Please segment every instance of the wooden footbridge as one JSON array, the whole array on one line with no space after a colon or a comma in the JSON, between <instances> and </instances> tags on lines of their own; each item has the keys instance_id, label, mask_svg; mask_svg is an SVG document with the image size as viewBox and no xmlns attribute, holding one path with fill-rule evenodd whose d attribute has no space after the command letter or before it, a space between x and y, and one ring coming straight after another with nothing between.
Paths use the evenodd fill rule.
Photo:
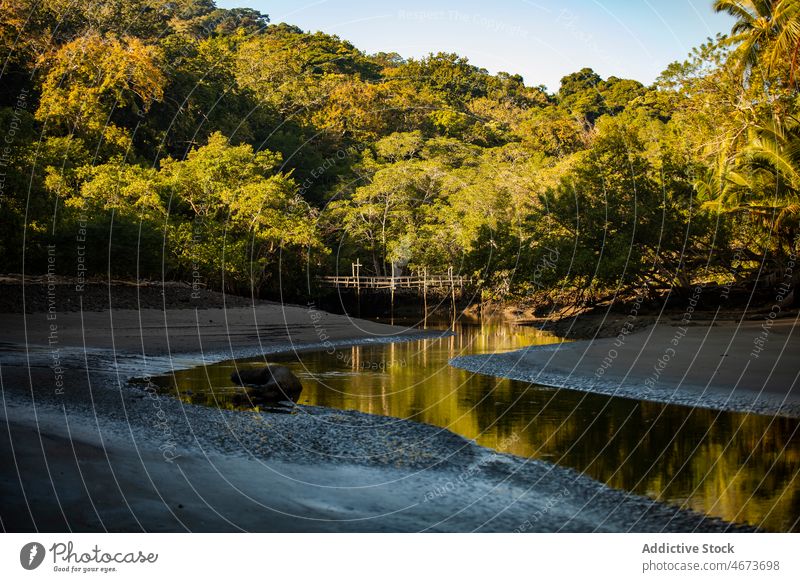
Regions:
<instances>
[{"instance_id":1,"label":"wooden footbridge","mask_svg":"<svg viewBox=\"0 0 800 582\"><path fill-rule=\"evenodd\" d=\"M331 276L319 277L322 283L332 287L361 290L387 290L408 289L424 291L428 289L449 289L454 288L460 290L469 282L469 278L459 275L425 275L397 276Z\"/></svg>"},{"instance_id":2,"label":"wooden footbridge","mask_svg":"<svg viewBox=\"0 0 800 582\"><path fill-rule=\"evenodd\" d=\"M445 292L451 296L455 311L456 296L462 293L466 285L470 282L470 278L462 275L454 275L452 266L445 274L427 274L427 268L416 274L399 276L392 275L384 276L364 276L360 274L361 263L357 262L352 264L352 275L323 276L318 278L321 284L338 289L353 289L359 297L362 291L389 291L392 305L394 305L394 293L399 290L413 290L424 297L425 310L427 314L427 296L429 291L434 290L440 293Z\"/></svg>"}]
</instances>

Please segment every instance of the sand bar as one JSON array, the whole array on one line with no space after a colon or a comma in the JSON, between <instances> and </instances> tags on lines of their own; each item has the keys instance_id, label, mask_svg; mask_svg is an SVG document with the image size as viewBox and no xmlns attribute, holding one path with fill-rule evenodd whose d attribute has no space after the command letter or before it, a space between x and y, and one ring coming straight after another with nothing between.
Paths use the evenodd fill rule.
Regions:
<instances>
[{"instance_id":1,"label":"sand bar","mask_svg":"<svg viewBox=\"0 0 800 582\"><path fill-rule=\"evenodd\" d=\"M800 417L800 389L797 384L800 373L800 336L795 331L795 319L767 319L762 321L724 322L713 324L682 325L678 323L661 323L627 335L623 333L615 337L564 343L550 346L535 346L508 353L454 358L451 364L474 372L525 381L552 387L572 389L630 398L714 409Z\"/></svg>"}]
</instances>

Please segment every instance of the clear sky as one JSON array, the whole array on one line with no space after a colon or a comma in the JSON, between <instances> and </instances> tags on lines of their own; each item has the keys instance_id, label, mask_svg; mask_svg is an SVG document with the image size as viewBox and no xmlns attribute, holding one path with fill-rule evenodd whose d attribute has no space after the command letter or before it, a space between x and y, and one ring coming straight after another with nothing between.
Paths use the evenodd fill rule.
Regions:
<instances>
[{"instance_id":1,"label":"clear sky","mask_svg":"<svg viewBox=\"0 0 800 582\"><path fill-rule=\"evenodd\" d=\"M217 0L217 5L226 8L247 6L268 14L273 23L286 22L312 32L319 30L348 40L367 53L396 52L405 57L420 57L432 52L455 52L493 73L500 71L522 74L529 86L543 84L556 91L560 78L585 66L591 67L604 78L613 75L651 83L670 62L684 59L692 48L719 32L729 32L732 20L729 16L713 13L711 0L408 0L403 1L353 0Z\"/></svg>"}]
</instances>

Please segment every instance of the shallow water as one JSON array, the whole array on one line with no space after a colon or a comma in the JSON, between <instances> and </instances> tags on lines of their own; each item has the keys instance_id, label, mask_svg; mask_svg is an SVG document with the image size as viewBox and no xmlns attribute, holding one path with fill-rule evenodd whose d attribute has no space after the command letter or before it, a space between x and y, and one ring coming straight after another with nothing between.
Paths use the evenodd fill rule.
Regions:
<instances>
[{"instance_id":1,"label":"shallow water","mask_svg":"<svg viewBox=\"0 0 800 582\"><path fill-rule=\"evenodd\" d=\"M473 439L484 446L526 457L541 459L578 470L609 485L733 521L752 524L774 532L800 530L800 437L798 420L696 409L556 389L479 375L450 367L447 362L454 356L514 350L529 345L551 343L559 340L537 329L497 321L461 322L451 337L273 356L267 359L290 366L305 384L298 404L350 409L437 425ZM236 366L256 366L264 363L263 358L217 364L178 372L156 381L163 389L187 402L234 409L230 374Z\"/></svg>"}]
</instances>

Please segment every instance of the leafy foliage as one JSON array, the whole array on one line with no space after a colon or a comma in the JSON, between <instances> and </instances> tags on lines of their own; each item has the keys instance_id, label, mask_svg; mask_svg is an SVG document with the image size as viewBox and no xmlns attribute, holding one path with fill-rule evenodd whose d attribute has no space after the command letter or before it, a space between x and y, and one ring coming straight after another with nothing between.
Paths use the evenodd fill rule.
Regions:
<instances>
[{"instance_id":1,"label":"leafy foliage","mask_svg":"<svg viewBox=\"0 0 800 582\"><path fill-rule=\"evenodd\" d=\"M306 32L250 9L218 9L211 0L101 0L76 12L69 0L19 0L0 4L0 44L5 64L0 99L0 126L13 134L14 146L4 158L1 246L8 271L22 268L22 239L27 269L44 268L46 245L57 242L59 270L74 262L76 231L87 241L91 272L142 277L200 278L210 285L271 294L282 284L300 290L304 268L321 273L362 258L367 272L454 269L476 277L485 298L565 296L572 301L591 301L636 288L654 291L749 276L740 266L764 255L777 267L797 246L800 175L800 126L796 82L800 44L800 0L715 0L714 6L738 19L729 37L716 38L694 50L685 62L671 64L653 86L615 77L604 79L589 67L564 76L555 95L506 71L492 74L456 54L440 53L409 60L395 53L367 54L334 35Z\"/></svg>"}]
</instances>

